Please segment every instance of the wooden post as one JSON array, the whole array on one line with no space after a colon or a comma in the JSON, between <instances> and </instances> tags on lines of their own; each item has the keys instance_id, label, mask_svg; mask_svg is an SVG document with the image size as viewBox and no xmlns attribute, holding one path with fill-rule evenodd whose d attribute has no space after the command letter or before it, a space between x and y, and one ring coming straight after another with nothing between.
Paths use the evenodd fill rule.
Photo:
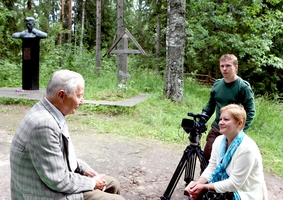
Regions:
<instances>
[{"instance_id":1,"label":"wooden post","mask_svg":"<svg viewBox=\"0 0 283 200\"><path fill-rule=\"evenodd\" d=\"M97 0L97 4L96 17L96 23L97 21L96 30L96 73L99 74L100 68L100 58L101 42L101 0Z\"/></svg>"},{"instance_id":2,"label":"wooden post","mask_svg":"<svg viewBox=\"0 0 283 200\"><path fill-rule=\"evenodd\" d=\"M128 60L128 54L126 53L121 54L123 55L123 63L122 70L123 74L127 74ZM125 34L123 36L123 50L126 51L128 50L128 36L129 35ZM127 78L128 77L122 76L122 81L123 79L122 83L126 86Z\"/></svg>"}]
</instances>

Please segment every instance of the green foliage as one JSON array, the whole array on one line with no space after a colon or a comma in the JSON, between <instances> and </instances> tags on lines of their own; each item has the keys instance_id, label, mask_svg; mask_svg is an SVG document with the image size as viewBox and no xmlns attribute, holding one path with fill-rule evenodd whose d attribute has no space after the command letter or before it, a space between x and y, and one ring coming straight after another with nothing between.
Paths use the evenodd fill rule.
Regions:
<instances>
[{"instance_id":1,"label":"green foliage","mask_svg":"<svg viewBox=\"0 0 283 200\"><path fill-rule=\"evenodd\" d=\"M13 63L11 63L7 60L0 60L1 71L0 76L0 87L21 87L22 70L20 66Z\"/></svg>"},{"instance_id":2,"label":"green foliage","mask_svg":"<svg viewBox=\"0 0 283 200\"><path fill-rule=\"evenodd\" d=\"M12 58L9 56L13 55L13 52L11 53L17 45L18 44L14 44L14 40L12 39L12 35L14 32L14 27L13 20L16 16L17 12L14 10L9 10L3 2L0 2L0 47L1 45L0 54L0 59ZM19 51L14 51L14 53L17 53Z\"/></svg>"},{"instance_id":3,"label":"green foliage","mask_svg":"<svg viewBox=\"0 0 283 200\"><path fill-rule=\"evenodd\" d=\"M203 0L199 1L186 1L187 44L185 52L185 61L184 68L185 72L207 74L215 78L222 77L218 69L220 55L227 53L234 53L239 59L239 75L250 82L257 94L274 93L273 97L281 97L283 93L282 85L283 81L283 58L282 54L283 48L283 11L283 1L278 0L258 1L227 1ZM85 66L91 73L95 70L96 20L96 0L90 0L86 2L85 23L83 41L83 55L79 54L80 50L78 46L81 36L82 12L82 1L77 1L73 8L74 14L74 32L72 36L72 43L68 44L66 36L67 30L62 30L63 38L62 46L57 46L59 27L60 2L54 0L48 1L40 1L39 5L32 3L32 10L28 10L25 2L16 0L0 2L0 58L4 60L10 60L11 63L21 64L21 40L12 38L12 34L26 29L24 21L25 16L33 16L37 22L35 27L48 33L48 39L41 40L40 65L44 71L41 81L53 71L50 66L56 67L56 69L65 68L77 70ZM128 29L149 56L131 55L135 68L157 70L163 75L166 64L166 38L167 16L167 1L154 1L144 0L135 2L126 0L124 4L124 28ZM112 0L102 1L101 44L104 54L113 43L117 37L116 16L117 2ZM156 52L157 21L160 20L161 35L159 40L160 52ZM102 63L101 70L112 69L115 64ZM131 41L128 48L136 48ZM112 60L117 57L113 55ZM102 62L107 58L103 57Z\"/></svg>"},{"instance_id":4,"label":"green foliage","mask_svg":"<svg viewBox=\"0 0 283 200\"><path fill-rule=\"evenodd\" d=\"M278 80L283 78L281 74L283 70L282 54L277 49L282 49L282 43L278 38L282 37L282 21L283 17L282 6L282 1L270 1L266 3L259 1L222 1L220 4L215 1L204 0L202 1L190 1L187 5L187 45L185 67L185 71L190 72L196 72L204 74L209 74L215 78L222 77L217 69L219 64L219 59L222 54L231 53L235 54L239 59L239 76L250 81L251 85L256 86L256 91L258 94L271 93L277 93L279 94L283 92L281 88L282 82ZM258 84L263 79L268 79L272 83L270 89ZM262 77L261 73L265 74Z\"/></svg>"},{"instance_id":5,"label":"green foliage","mask_svg":"<svg viewBox=\"0 0 283 200\"><path fill-rule=\"evenodd\" d=\"M283 148L281 143L282 139L280 132L283 127L282 123L279 122L283 115L282 108L282 104L275 101L266 100L266 97L258 97L256 100L256 116L253 123L251 127L248 131L248 135L254 139L261 150L263 158L263 162L265 167L265 170L278 173L276 174L283 174L283 161L282 156Z\"/></svg>"},{"instance_id":6,"label":"green foliage","mask_svg":"<svg viewBox=\"0 0 283 200\"><path fill-rule=\"evenodd\" d=\"M115 101L134 96L138 94L138 92L147 93L156 92L154 91L162 92L161 88L157 87L153 87L155 84L162 85L161 79L157 79L151 74L155 74L151 70L138 68L134 64L128 68L128 72L131 76L131 78L127 79L125 93L121 92L119 87L117 84L117 75L116 64L113 59L109 56L110 62L106 62L107 58L103 59L101 68L101 72L99 76L88 68L83 69L82 73L86 79L86 84L89 86L86 88L87 94L94 94L84 98L100 100L108 99L115 100ZM135 58L129 60L129 63L136 63Z\"/></svg>"},{"instance_id":7,"label":"green foliage","mask_svg":"<svg viewBox=\"0 0 283 200\"><path fill-rule=\"evenodd\" d=\"M82 111L89 114L95 113L99 113L108 115L112 116L116 116L128 114L132 111L131 108L126 107L110 106L100 105L84 104L82 107ZM108 98L107 100L109 100Z\"/></svg>"},{"instance_id":8,"label":"green foliage","mask_svg":"<svg viewBox=\"0 0 283 200\"><path fill-rule=\"evenodd\" d=\"M0 104L9 105L14 105L14 104L22 106L32 106L38 101L33 100L23 99L17 99L6 97L1 97L0 100Z\"/></svg>"},{"instance_id":9,"label":"green foliage","mask_svg":"<svg viewBox=\"0 0 283 200\"><path fill-rule=\"evenodd\" d=\"M151 1L145 0L147 1L140 1L137 3L133 18L133 22L130 24L131 28L129 28L132 34L147 53L150 57L141 57L139 66L148 68L153 69L157 71L164 72L166 67L166 41L167 19L167 1L158 0L156 1ZM158 27L158 23L160 27L160 39L157 38L157 31ZM159 43L160 52L157 52L156 48ZM135 23L137 21L140 23Z\"/></svg>"}]
</instances>

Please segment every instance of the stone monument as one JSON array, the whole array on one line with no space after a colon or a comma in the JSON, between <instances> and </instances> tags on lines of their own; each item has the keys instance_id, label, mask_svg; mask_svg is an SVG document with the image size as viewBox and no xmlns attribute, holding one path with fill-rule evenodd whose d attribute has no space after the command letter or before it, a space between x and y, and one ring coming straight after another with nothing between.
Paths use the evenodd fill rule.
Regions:
<instances>
[{"instance_id":1,"label":"stone monument","mask_svg":"<svg viewBox=\"0 0 283 200\"><path fill-rule=\"evenodd\" d=\"M26 25L27 29L21 32L13 33L12 37L15 38L22 39L22 89L25 90L38 90L39 88L39 61L40 43L40 39L45 38L47 38L47 33L41 31L34 28L35 24L35 19L31 17L27 17L25 20Z\"/></svg>"}]
</instances>

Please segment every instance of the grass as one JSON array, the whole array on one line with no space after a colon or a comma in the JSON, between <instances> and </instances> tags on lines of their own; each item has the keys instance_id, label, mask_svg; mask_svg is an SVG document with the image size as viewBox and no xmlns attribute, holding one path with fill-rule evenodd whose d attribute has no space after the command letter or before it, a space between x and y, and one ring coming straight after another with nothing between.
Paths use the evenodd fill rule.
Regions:
<instances>
[{"instance_id":1,"label":"grass","mask_svg":"<svg viewBox=\"0 0 283 200\"><path fill-rule=\"evenodd\" d=\"M131 137L144 137L157 139L165 142L176 143L185 146L188 142L187 135L180 127L181 120L188 117L187 112L200 113L209 98L210 87L199 85L193 78L186 78L184 81L184 103L176 103L164 98L162 94L163 90L163 78L157 76L152 72L144 72L144 75L135 76L130 80L128 85L131 95L142 93L149 93L149 99L133 108L126 108L84 105L81 112L87 112L89 117L82 122L93 126L101 133L110 132ZM282 140L282 136L283 124L279 122L283 117L282 103L271 101L264 97L256 97L255 101L256 105L256 116L252 125L248 131L248 135L255 140L261 151L265 170L283 177L283 166L282 153L283 149ZM204 133L201 141L204 146L206 134ZM213 115L207 124L208 129L213 120ZM91 114L101 113L103 117L96 117ZM144 80L148 84L143 84ZM108 88L116 88L112 86ZM137 91L136 93L131 91Z\"/></svg>"},{"instance_id":2,"label":"grass","mask_svg":"<svg viewBox=\"0 0 283 200\"><path fill-rule=\"evenodd\" d=\"M129 69L132 78L127 80L127 89L118 92L118 87L116 81L116 72L112 70L103 71L99 77L85 69L80 71L86 80L85 99L92 100L98 100L105 99L114 101L134 96L141 93L145 93L149 94L148 99L132 108L94 105L83 105L76 115L67 116L69 121L81 121L81 125L80 129L90 128L101 134L110 132L131 137L144 137L157 139L167 143L175 143L185 147L188 143L188 135L180 127L181 120L188 117L187 112L200 113L205 105L209 97L210 87L199 85L193 78L185 78L184 83L184 103L179 103L173 102L163 97L163 77L149 70ZM264 170L283 177L283 162L282 158L283 148L282 132L283 128L281 121L283 118L283 111L281 103L268 100L266 97L256 97L256 116L252 125L248 131L248 135L256 142L260 149L263 158ZM31 105L31 103L19 100L15 100L4 98L0 98L0 103L5 104L17 103ZM201 141L203 146L206 135L204 133ZM214 116L208 121L207 125L209 128ZM46 85L48 80L40 80Z\"/></svg>"},{"instance_id":3,"label":"grass","mask_svg":"<svg viewBox=\"0 0 283 200\"><path fill-rule=\"evenodd\" d=\"M255 119L248 133L257 143L262 153L265 170L273 172L282 176L283 174L283 160L282 155L283 151L282 142L282 131L283 125L281 122L282 117L283 119L282 103L269 101L259 96L256 100L256 106L257 110Z\"/></svg>"}]
</instances>

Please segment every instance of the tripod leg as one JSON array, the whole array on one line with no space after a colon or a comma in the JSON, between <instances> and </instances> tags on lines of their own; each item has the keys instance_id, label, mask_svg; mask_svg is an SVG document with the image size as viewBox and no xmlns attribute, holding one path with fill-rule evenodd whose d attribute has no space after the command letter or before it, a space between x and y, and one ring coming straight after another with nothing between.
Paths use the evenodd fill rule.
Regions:
<instances>
[{"instance_id":1,"label":"tripod leg","mask_svg":"<svg viewBox=\"0 0 283 200\"><path fill-rule=\"evenodd\" d=\"M201 149L200 147L197 147L195 150L200 162L201 171L203 172L207 166L208 164L208 162L204 155L204 153Z\"/></svg>"},{"instance_id":2,"label":"tripod leg","mask_svg":"<svg viewBox=\"0 0 283 200\"><path fill-rule=\"evenodd\" d=\"M193 148L189 146L188 146L184 152L182 157L171 179L169 183L165 192L162 197L159 198L162 200L168 200L170 199L177 184L183 172L187 162L188 159L188 157L189 159L193 152Z\"/></svg>"},{"instance_id":3,"label":"tripod leg","mask_svg":"<svg viewBox=\"0 0 283 200\"><path fill-rule=\"evenodd\" d=\"M184 181L186 182L186 186L187 185L192 181L194 180L195 168L196 164L196 160L197 156L194 150L194 152L189 158L186 164L185 174Z\"/></svg>"}]
</instances>

